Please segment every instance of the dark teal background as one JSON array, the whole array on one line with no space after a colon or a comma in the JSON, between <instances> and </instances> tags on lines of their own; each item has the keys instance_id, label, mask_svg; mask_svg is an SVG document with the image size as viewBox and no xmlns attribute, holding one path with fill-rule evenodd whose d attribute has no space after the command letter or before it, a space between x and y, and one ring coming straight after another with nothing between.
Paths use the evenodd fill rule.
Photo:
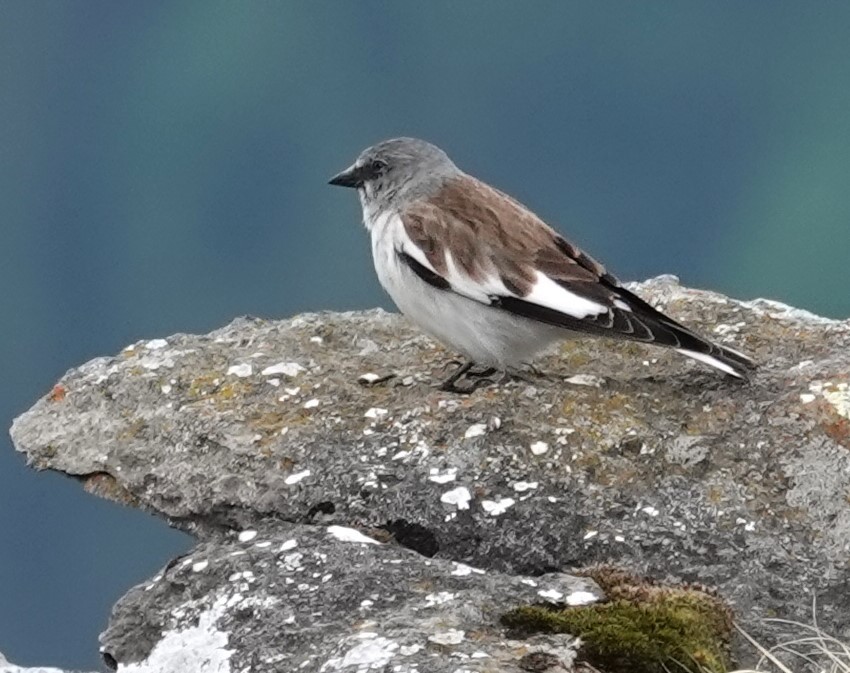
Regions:
<instances>
[{"instance_id":1,"label":"dark teal background","mask_svg":"<svg viewBox=\"0 0 850 673\"><path fill-rule=\"evenodd\" d=\"M768 296L835 317L850 315L850 2L492 2L280 2L3 0L0 7L0 415L3 426L43 395L66 369L144 338L211 330L244 313L276 318L306 310L363 308L388 303L376 282L355 195L324 184L368 143L399 134L421 136L444 147L461 167L517 196L628 280L675 272L686 283L745 297ZM30 471L5 438L0 447L0 650L16 664L97 667L97 637L116 598L189 545L189 540L149 516L90 497L72 480Z\"/></svg>"}]
</instances>

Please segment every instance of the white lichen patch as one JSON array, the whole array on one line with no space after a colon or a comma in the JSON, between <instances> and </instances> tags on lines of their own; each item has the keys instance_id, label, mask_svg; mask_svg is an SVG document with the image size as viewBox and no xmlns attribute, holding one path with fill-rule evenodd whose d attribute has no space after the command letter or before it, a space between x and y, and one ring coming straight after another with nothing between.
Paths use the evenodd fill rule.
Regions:
<instances>
[{"instance_id":1,"label":"white lichen patch","mask_svg":"<svg viewBox=\"0 0 850 673\"><path fill-rule=\"evenodd\" d=\"M518 481L513 484L513 489L518 492L523 492L531 490L536 489L539 485L537 481L530 482L522 481Z\"/></svg>"},{"instance_id":2,"label":"white lichen patch","mask_svg":"<svg viewBox=\"0 0 850 673\"><path fill-rule=\"evenodd\" d=\"M330 659L323 664L319 670L323 672L331 670L348 670L359 673L371 670L385 670L399 647L398 642L379 636L373 632L363 632L353 637L363 641L348 649L343 656Z\"/></svg>"},{"instance_id":3,"label":"white lichen patch","mask_svg":"<svg viewBox=\"0 0 850 673\"><path fill-rule=\"evenodd\" d=\"M469 509L470 505L469 504L472 496L469 490L465 486L460 486L442 494L440 500L446 504L455 505L458 510L464 510Z\"/></svg>"},{"instance_id":4,"label":"white lichen patch","mask_svg":"<svg viewBox=\"0 0 850 673\"><path fill-rule=\"evenodd\" d=\"M164 339L158 338L149 341L145 343L145 347L149 350L158 350L164 348L168 346L168 342ZM132 347L128 347L128 348L124 350L128 350Z\"/></svg>"},{"instance_id":5,"label":"white lichen patch","mask_svg":"<svg viewBox=\"0 0 850 673\"><path fill-rule=\"evenodd\" d=\"M373 407L364 412L364 418L375 419L379 419L388 414L388 410L383 408Z\"/></svg>"},{"instance_id":6,"label":"white lichen patch","mask_svg":"<svg viewBox=\"0 0 850 673\"><path fill-rule=\"evenodd\" d=\"M847 383L838 383L834 389L824 389L823 394L824 398L833 406L838 414L845 418L850 419L850 392L847 387Z\"/></svg>"},{"instance_id":7,"label":"white lichen patch","mask_svg":"<svg viewBox=\"0 0 850 673\"><path fill-rule=\"evenodd\" d=\"M284 375L291 378L298 376L301 372L305 371L305 368L296 362L280 362L262 369L261 374L265 376Z\"/></svg>"},{"instance_id":8,"label":"white lichen patch","mask_svg":"<svg viewBox=\"0 0 850 673\"><path fill-rule=\"evenodd\" d=\"M561 592L554 589L549 589L545 590L539 590L537 593L539 596L550 602L557 603L562 601L564 594Z\"/></svg>"},{"instance_id":9,"label":"white lichen patch","mask_svg":"<svg viewBox=\"0 0 850 673\"><path fill-rule=\"evenodd\" d=\"M746 326L746 322L741 321L733 324L720 324L715 327L713 331L716 334L722 336L728 334L737 334L740 330Z\"/></svg>"},{"instance_id":10,"label":"white lichen patch","mask_svg":"<svg viewBox=\"0 0 850 673\"><path fill-rule=\"evenodd\" d=\"M585 540L589 540L597 536L599 531L595 530L590 530L585 533L585 534L582 539Z\"/></svg>"},{"instance_id":11,"label":"white lichen patch","mask_svg":"<svg viewBox=\"0 0 850 673\"><path fill-rule=\"evenodd\" d=\"M370 544L380 544L378 541L365 535L353 528L335 525L328 527L326 531L339 540L347 542Z\"/></svg>"},{"instance_id":12,"label":"white lichen patch","mask_svg":"<svg viewBox=\"0 0 850 673\"><path fill-rule=\"evenodd\" d=\"M428 641L441 645L456 645L461 643L465 638L465 631L454 629L448 629L434 634L428 637Z\"/></svg>"},{"instance_id":13,"label":"white lichen patch","mask_svg":"<svg viewBox=\"0 0 850 673\"><path fill-rule=\"evenodd\" d=\"M236 376L240 378L245 378L251 376L253 371L253 366L249 363L243 363L241 364L233 365L229 367L227 371L227 375L232 375Z\"/></svg>"},{"instance_id":14,"label":"white lichen patch","mask_svg":"<svg viewBox=\"0 0 850 673\"><path fill-rule=\"evenodd\" d=\"M303 480L306 477L310 476L311 472L309 469L305 469L305 470L292 474L285 478L285 484L289 485L296 484Z\"/></svg>"},{"instance_id":15,"label":"white lichen patch","mask_svg":"<svg viewBox=\"0 0 850 673\"><path fill-rule=\"evenodd\" d=\"M426 607L432 607L444 604L454 600L456 598L456 594L450 592L442 591L441 592L433 593L426 595L425 599L426 601Z\"/></svg>"},{"instance_id":16,"label":"white lichen patch","mask_svg":"<svg viewBox=\"0 0 850 673\"><path fill-rule=\"evenodd\" d=\"M449 468L444 472L441 473L438 468L431 468L429 471L429 481L440 484L448 483L456 479L457 472L457 468Z\"/></svg>"},{"instance_id":17,"label":"white lichen patch","mask_svg":"<svg viewBox=\"0 0 850 673\"><path fill-rule=\"evenodd\" d=\"M144 357L139 360L139 364L141 367L150 371L155 371L164 368L172 368L176 364L172 356L166 354L171 351L167 351L163 353L152 356Z\"/></svg>"},{"instance_id":18,"label":"white lichen patch","mask_svg":"<svg viewBox=\"0 0 850 673\"><path fill-rule=\"evenodd\" d=\"M649 516L654 517L658 516L659 510L652 506L645 506L640 508L642 512Z\"/></svg>"},{"instance_id":19,"label":"white lichen patch","mask_svg":"<svg viewBox=\"0 0 850 673\"><path fill-rule=\"evenodd\" d=\"M193 563L192 568L192 572L200 572L204 570L208 567L209 563L206 559L198 562Z\"/></svg>"},{"instance_id":20,"label":"white lichen patch","mask_svg":"<svg viewBox=\"0 0 850 673\"><path fill-rule=\"evenodd\" d=\"M238 538L239 542L249 542L253 540L257 535L257 531L252 529L247 529L249 530L244 530L239 533Z\"/></svg>"},{"instance_id":21,"label":"white lichen patch","mask_svg":"<svg viewBox=\"0 0 850 673\"><path fill-rule=\"evenodd\" d=\"M586 605L594 603L600 599L592 593L585 591L576 591L569 594L566 598L567 605L574 606Z\"/></svg>"},{"instance_id":22,"label":"white lichen patch","mask_svg":"<svg viewBox=\"0 0 850 673\"><path fill-rule=\"evenodd\" d=\"M549 450L549 446L546 442L540 441L536 441L530 445L530 449L532 454L538 456L544 454Z\"/></svg>"},{"instance_id":23,"label":"white lichen patch","mask_svg":"<svg viewBox=\"0 0 850 673\"><path fill-rule=\"evenodd\" d=\"M364 384L370 385L373 384L381 378L380 376L372 372L368 372L363 374L358 377L358 381Z\"/></svg>"},{"instance_id":24,"label":"white lichen patch","mask_svg":"<svg viewBox=\"0 0 850 673\"><path fill-rule=\"evenodd\" d=\"M472 567L462 563L457 562L453 562L456 568L451 572L451 575L456 576L467 576L473 573L480 574L485 574L485 571L477 568Z\"/></svg>"},{"instance_id":25,"label":"white lichen patch","mask_svg":"<svg viewBox=\"0 0 850 673\"><path fill-rule=\"evenodd\" d=\"M491 516L498 516L502 514L509 508L514 505L516 501L511 498L505 498L497 501L487 500L483 500L481 503L482 508Z\"/></svg>"},{"instance_id":26,"label":"white lichen patch","mask_svg":"<svg viewBox=\"0 0 850 673\"><path fill-rule=\"evenodd\" d=\"M601 387L606 381L602 378L597 376L580 374L579 375L575 375L565 379L565 382L575 385L594 387Z\"/></svg>"},{"instance_id":27,"label":"white lichen patch","mask_svg":"<svg viewBox=\"0 0 850 673\"><path fill-rule=\"evenodd\" d=\"M297 547L298 543L296 539L290 539L283 542L277 552L283 552L288 551Z\"/></svg>"},{"instance_id":28,"label":"white lichen patch","mask_svg":"<svg viewBox=\"0 0 850 673\"><path fill-rule=\"evenodd\" d=\"M472 425L465 431L464 435L464 439L469 439L485 435L487 431L487 424L483 423L477 423Z\"/></svg>"},{"instance_id":29,"label":"white lichen patch","mask_svg":"<svg viewBox=\"0 0 850 673\"><path fill-rule=\"evenodd\" d=\"M228 577L228 581L233 582L237 582L241 581L247 583L245 586L254 582L256 578L253 572L249 570L239 572L239 571L233 573Z\"/></svg>"},{"instance_id":30,"label":"white lichen patch","mask_svg":"<svg viewBox=\"0 0 850 673\"><path fill-rule=\"evenodd\" d=\"M227 649L229 637L227 632L218 629L217 622L231 607L228 597L219 597L210 607L198 615L196 625L178 630L166 630L144 661L128 664L119 664L118 669L119 673L160 673L164 671L181 671L181 673L231 673L230 659L235 650Z\"/></svg>"},{"instance_id":31,"label":"white lichen patch","mask_svg":"<svg viewBox=\"0 0 850 673\"><path fill-rule=\"evenodd\" d=\"M303 407L305 408L303 409L310 409L317 408L320 404L320 400L316 398L313 398L304 403Z\"/></svg>"},{"instance_id":32,"label":"white lichen patch","mask_svg":"<svg viewBox=\"0 0 850 673\"><path fill-rule=\"evenodd\" d=\"M843 418L850 419L850 385L845 381L839 382L825 381L813 381L809 386L809 393L804 393L799 396L802 403L807 404L813 402L816 398L819 395L834 408L835 412Z\"/></svg>"}]
</instances>

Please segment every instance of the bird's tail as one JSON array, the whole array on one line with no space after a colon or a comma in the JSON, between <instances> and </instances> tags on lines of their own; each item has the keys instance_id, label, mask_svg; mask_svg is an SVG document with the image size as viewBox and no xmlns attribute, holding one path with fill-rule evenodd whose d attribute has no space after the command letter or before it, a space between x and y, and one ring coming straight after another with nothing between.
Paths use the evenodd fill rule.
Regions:
<instances>
[{"instance_id":1,"label":"bird's tail","mask_svg":"<svg viewBox=\"0 0 850 673\"><path fill-rule=\"evenodd\" d=\"M652 333L652 341L657 344L671 347L684 355L739 379L748 380L751 372L756 369L756 363L744 354L731 348L717 344L705 338L658 311L644 300L630 292L619 289L620 292Z\"/></svg>"},{"instance_id":2,"label":"bird's tail","mask_svg":"<svg viewBox=\"0 0 850 673\"><path fill-rule=\"evenodd\" d=\"M741 352L703 340L708 347L703 350L693 350L681 348L676 350L683 355L713 367L737 378L748 380L750 372L756 368L755 363Z\"/></svg>"}]
</instances>

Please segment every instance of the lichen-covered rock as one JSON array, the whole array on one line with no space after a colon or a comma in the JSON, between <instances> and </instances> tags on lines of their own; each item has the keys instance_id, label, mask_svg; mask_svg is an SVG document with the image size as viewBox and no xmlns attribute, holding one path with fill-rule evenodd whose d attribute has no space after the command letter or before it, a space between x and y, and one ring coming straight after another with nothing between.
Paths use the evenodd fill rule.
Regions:
<instances>
[{"instance_id":1,"label":"lichen-covered rock","mask_svg":"<svg viewBox=\"0 0 850 673\"><path fill-rule=\"evenodd\" d=\"M5 656L0 652L0 673L73 673L71 672L51 667L23 667L11 664Z\"/></svg>"},{"instance_id":2,"label":"lichen-covered rock","mask_svg":"<svg viewBox=\"0 0 850 673\"><path fill-rule=\"evenodd\" d=\"M256 527L266 521L353 527L387 537L425 556L456 561L499 573L536 575L609 560L650 576L710 584L734 604L748 631L770 639L760 616L810 619L812 596L818 597L819 625L841 637L850 631L850 500L850 323L831 321L768 301L741 303L715 294L682 288L668 276L634 287L637 292L687 324L752 355L761 365L749 385L732 381L669 352L630 343L575 339L537 363L546 375L486 388L464 398L432 388L450 355L396 316L382 312L305 315L277 322L245 318L206 336L179 335L135 344L112 358L101 358L69 372L48 395L15 422L11 435L32 465L76 475L94 492L153 511L208 541L224 530Z\"/></svg>"},{"instance_id":3,"label":"lichen-covered rock","mask_svg":"<svg viewBox=\"0 0 850 673\"><path fill-rule=\"evenodd\" d=\"M550 643L518 642L506 639L498 620L504 609L541 601L553 606L589 602L603 595L592 581L557 573L530 579L485 571L459 563L426 558L398 545L381 543L349 527L297 526L268 523L259 529L219 535L195 548L189 557L178 559L149 583L135 588L115 606L109 628L101 637L105 660L123 663L122 671L144 673L167 671L221 673L226 671L365 670L454 672L470 661L475 671L518 671L517 662L531 651L555 652ZM566 666L572 662L574 637L560 636L559 660Z\"/></svg>"}]
</instances>

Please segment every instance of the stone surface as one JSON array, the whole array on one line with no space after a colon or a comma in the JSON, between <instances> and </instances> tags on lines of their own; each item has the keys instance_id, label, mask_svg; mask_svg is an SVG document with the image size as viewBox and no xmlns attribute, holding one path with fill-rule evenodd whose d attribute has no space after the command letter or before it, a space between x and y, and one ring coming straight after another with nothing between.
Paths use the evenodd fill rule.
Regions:
<instances>
[{"instance_id":1,"label":"stone surface","mask_svg":"<svg viewBox=\"0 0 850 673\"><path fill-rule=\"evenodd\" d=\"M560 574L526 578L488 572L454 562L426 558L399 545L380 543L349 527L297 526L270 523L261 528L222 535L200 545L147 584L137 587L118 603L102 642L106 660L140 662L120 669L140 673L167 671L222 673L226 671L381 670L455 672L469 662L475 671L517 671L520 658L534 651L557 653L563 664L571 664L574 639L568 635L529 642L507 640L498 620L505 609L539 601L566 604L574 597L602 596L591 581Z\"/></svg>"},{"instance_id":2,"label":"stone surface","mask_svg":"<svg viewBox=\"0 0 850 673\"><path fill-rule=\"evenodd\" d=\"M71 673L58 668L48 667L23 667L11 664L5 656L0 652L0 673Z\"/></svg>"},{"instance_id":3,"label":"stone surface","mask_svg":"<svg viewBox=\"0 0 850 673\"><path fill-rule=\"evenodd\" d=\"M432 388L450 356L399 317L383 312L302 315L285 321L242 319L206 336L179 335L136 344L112 358L100 358L70 372L12 427L13 440L34 467L75 475L93 492L155 512L199 537L217 559L228 550L229 531L269 526L353 527L429 557L476 566L507 582L510 575L539 575L608 560L660 579L700 582L716 587L734 606L747 631L770 640L771 634L759 618L771 616L811 621L812 597L817 596L819 626L842 638L850 635L850 499L850 326L764 300L745 303L679 286L670 276L635 286L639 293L688 325L750 354L762 365L749 384L739 384L673 353L636 344L594 340L572 340L535 364L547 374L458 397ZM145 605L141 588L123 600L114 619L132 620L153 634L141 650L115 650L121 663L149 658L160 628L173 633L198 621L173 616L170 608ZM209 615L222 588L221 578L194 572L184 589ZM355 632L328 630L325 656L339 658ZM447 652L442 658L460 670L509 670L470 660L458 664ZM228 640L233 661L246 661L248 636ZM333 611L335 598L318 589L316 611ZM276 640L278 654L297 637L285 629ZM415 588L398 586L405 601L415 601ZM116 637L116 620L106 635L107 650ZM266 591L262 596L287 601L281 593ZM377 638L401 641L377 631Z\"/></svg>"}]
</instances>

